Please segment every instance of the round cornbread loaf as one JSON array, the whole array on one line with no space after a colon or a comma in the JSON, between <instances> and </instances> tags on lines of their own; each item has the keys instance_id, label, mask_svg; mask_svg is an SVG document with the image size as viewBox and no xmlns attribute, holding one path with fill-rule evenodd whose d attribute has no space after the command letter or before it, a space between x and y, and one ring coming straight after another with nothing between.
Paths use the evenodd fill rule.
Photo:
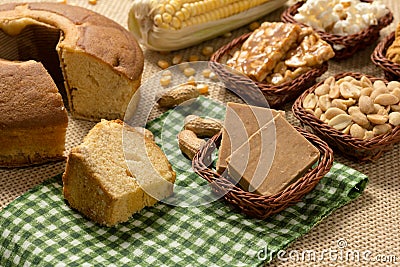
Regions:
<instances>
[{"instance_id":1,"label":"round cornbread loaf","mask_svg":"<svg viewBox=\"0 0 400 267\"><path fill-rule=\"evenodd\" d=\"M64 159L63 155L68 117L61 97L54 82L42 64L34 61L16 62L0 60L0 167L13 167L40 164L45 162Z\"/></svg>"},{"instance_id":2,"label":"round cornbread loaf","mask_svg":"<svg viewBox=\"0 0 400 267\"><path fill-rule=\"evenodd\" d=\"M119 24L99 14L81 7L74 6L58 3L12 3L0 5L0 59L25 61L31 59L42 62L51 75L61 92L65 94L65 100L73 117L83 119L97 121L101 119L122 119L132 97L136 103L130 104L130 108L135 109L139 100L139 93L135 94L139 87L144 63L142 51L131 33Z\"/></svg>"}]
</instances>

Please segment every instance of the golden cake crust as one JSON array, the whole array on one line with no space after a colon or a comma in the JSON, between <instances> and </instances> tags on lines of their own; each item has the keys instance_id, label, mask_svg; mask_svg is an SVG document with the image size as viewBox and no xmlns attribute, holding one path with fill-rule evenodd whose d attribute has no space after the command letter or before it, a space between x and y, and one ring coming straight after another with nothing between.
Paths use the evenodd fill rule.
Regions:
<instances>
[{"instance_id":1,"label":"golden cake crust","mask_svg":"<svg viewBox=\"0 0 400 267\"><path fill-rule=\"evenodd\" d=\"M68 121L67 113L58 90L50 76L42 64L34 61L19 62L15 62L0 60L0 129L7 130L22 129L41 128L55 126L61 126L66 128Z\"/></svg>"},{"instance_id":2,"label":"golden cake crust","mask_svg":"<svg viewBox=\"0 0 400 267\"><path fill-rule=\"evenodd\" d=\"M72 49L81 50L113 66L114 70L124 75L132 80L140 79L144 62L143 54L133 35L120 25L112 20L105 17L97 13L81 7L55 3L13 3L9 4L0 5L0 25L6 21L21 18L31 18L37 21L52 25L64 32L64 40L60 41L59 46Z\"/></svg>"}]
</instances>

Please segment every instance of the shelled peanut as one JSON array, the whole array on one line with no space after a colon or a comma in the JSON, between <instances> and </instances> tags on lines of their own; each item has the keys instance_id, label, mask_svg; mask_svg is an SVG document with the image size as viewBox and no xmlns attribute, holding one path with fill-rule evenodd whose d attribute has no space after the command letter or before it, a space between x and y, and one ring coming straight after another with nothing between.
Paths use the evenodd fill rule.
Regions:
<instances>
[{"instance_id":1,"label":"shelled peanut","mask_svg":"<svg viewBox=\"0 0 400 267\"><path fill-rule=\"evenodd\" d=\"M392 81L386 84L381 80L377 80L373 82L367 77L363 76L359 79L349 76L344 77L336 81L332 76L327 79L311 93L305 97L302 104L305 109L319 119L335 129L352 136L356 138L367 139L383 134L387 133L400 124L400 82Z\"/></svg>"}]
</instances>

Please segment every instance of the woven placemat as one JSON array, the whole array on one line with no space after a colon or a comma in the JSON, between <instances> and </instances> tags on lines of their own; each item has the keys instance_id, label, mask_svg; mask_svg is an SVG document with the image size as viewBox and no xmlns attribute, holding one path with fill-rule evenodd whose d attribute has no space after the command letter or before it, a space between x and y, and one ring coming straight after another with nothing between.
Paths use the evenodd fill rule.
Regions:
<instances>
[{"instance_id":1,"label":"woven placemat","mask_svg":"<svg viewBox=\"0 0 400 267\"><path fill-rule=\"evenodd\" d=\"M356 169L370 177L370 182L362 197L335 212L304 236L291 244L286 251L300 252L308 250L313 250L319 252L337 250L337 242L345 240L347 245L342 252L370 252L373 257L373 262L332 259L326 262L318 262L318 266L392 266L395 259L398 265L400 261L400 234L398 230L400 226L400 187L398 170L400 166L400 148L397 144L395 149L387 153L376 163L360 164L349 161L339 155L335 155L337 161ZM0 206L3 207L27 190L58 174L63 172L65 166L63 162L41 165L40 166L21 169L0 169ZM249 30L245 27L233 32L230 38L221 37L204 43L198 46L165 55L144 49L145 63L143 78L145 81L160 70L156 63L160 58L169 60L176 54L180 54L187 59L191 54L201 55L200 51L203 46L210 45L217 48ZM383 72L370 62L370 56L373 50L374 45L365 50L359 52L350 58L339 62L331 61L329 67L328 72L321 77L322 79L339 72L348 71L355 71L377 76L383 77ZM126 27L127 13L130 7L131 1L127 0L112 1L98 0L96 5L91 5L85 0L76 1L71 0L67 2L92 9L113 19ZM70 119L67 135L66 151L78 144L94 124L89 122ZM400 7L400 1L394 0L382 0L394 13L395 21L388 27L381 31L382 37L392 32L399 21ZM315 261L290 259L285 261L276 259L269 266L316 266ZM278 21L283 8L264 18L271 21ZM289 121L294 124L299 124L290 112L291 105L289 103L285 108ZM2 3L9 2L26 2L18 1L3 0ZM217 94L210 97L221 98ZM158 115L154 113L154 118Z\"/></svg>"}]
</instances>

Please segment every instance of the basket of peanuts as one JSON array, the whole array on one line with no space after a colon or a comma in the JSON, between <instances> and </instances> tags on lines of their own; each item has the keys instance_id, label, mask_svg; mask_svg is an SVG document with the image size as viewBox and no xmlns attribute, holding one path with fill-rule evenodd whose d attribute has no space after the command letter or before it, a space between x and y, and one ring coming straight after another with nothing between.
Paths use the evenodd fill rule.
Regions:
<instances>
[{"instance_id":1,"label":"basket of peanuts","mask_svg":"<svg viewBox=\"0 0 400 267\"><path fill-rule=\"evenodd\" d=\"M400 82L387 80L359 73L345 72L327 78L311 87L302 94L294 103L292 109L295 117L299 119L302 125L310 128L317 135L331 146L341 151L345 156L358 161L373 161L379 159L384 152L392 149L394 144L400 141Z\"/></svg>"},{"instance_id":2,"label":"basket of peanuts","mask_svg":"<svg viewBox=\"0 0 400 267\"><path fill-rule=\"evenodd\" d=\"M311 27L326 41L332 46L335 52L335 59L338 60L348 58L358 51L364 49L372 44L379 39L380 34L380 30L389 25L393 20L393 14L386 6L379 1L365 0L334 0L330 1L320 0L310 0L308 1L300 1L284 10L281 16L282 21L298 24L304 27Z\"/></svg>"},{"instance_id":3,"label":"basket of peanuts","mask_svg":"<svg viewBox=\"0 0 400 267\"><path fill-rule=\"evenodd\" d=\"M372 62L383 70L386 78L389 80L400 80L400 22L397 26L396 30L384 38L382 40L375 48L372 54L371 53L371 58Z\"/></svg>"},{"instance_id":4,"label":"basket of peanuts","mask_svg":"<svg viewBox=\"0 0 400 267\"><path fill-rule=\"evenodd\" d=\"M279 22L263 22L260 27L233 40L213 53L210 60L210 65L213 70L228 87L239 88L241 94L251 93L246 86L249 82L256 86L263 94L271 107L277 107L297 98L303 91L315 83L316 79L328 70L328 60L334 57L334 53L332 47L315 33L311 27L303 28L295 24Z\"/></svg>"}]
</instances>

